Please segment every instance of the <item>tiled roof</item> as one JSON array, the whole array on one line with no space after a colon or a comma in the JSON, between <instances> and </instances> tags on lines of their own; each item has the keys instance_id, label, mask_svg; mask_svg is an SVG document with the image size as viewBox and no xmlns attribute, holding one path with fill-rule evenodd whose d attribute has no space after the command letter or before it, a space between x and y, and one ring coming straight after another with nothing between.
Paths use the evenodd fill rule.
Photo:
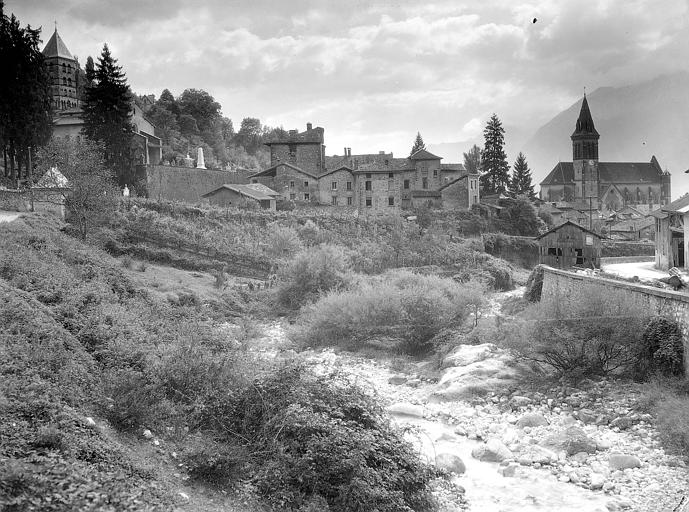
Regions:
<instances>
[{"instance_id":1,"label":"tiled roof","mask_svg":"<svg viewBox=\"0 0 689 512\"><path fill-rule=\"evenodd\" d=\"M234 191L242 195L258 200L268 200L275 199L275 195L280 195L274 192L274 195L269 195L250 187L249 185L237 184L225 184L209 192L202 195L202 197L208 197L223 189L226 189Z\"/></svg>"},{"instance_id":2,"label":"tiled roof","mask_svg":"<svg viewBox=\"0 0 689 512\"><path fill-rule=\"evenodd\" d=\"M441 163L440 165L441 171L464 171L466 170L463 164L459 163Z\"/></svg>"},{"instance_id":3,"label":"tiled roof","mask_svg":"<svg viewBox=\"0 0 689 512\"><path fill-rule=\"evenodd\" d=\"M324 140L324 129L320 127L317 127L300 133L296 130L291 130L284 135L274 137L265 141L264 144L268 145L277 144L302 143L316 143L323 144Z\"/></svg>"},{"instance_id":4,"label":"tiled roof","mask_svg":"<svg viewBox=\"0 0 689 512\"><path fill-rule=\"evenodd\" d=\"M435 155L424 149L420 149L408 157L412 160L441 160L442 158Z\"/></svg>"},{"instance_id":5,"label":"tiled roof","mask_svg":"<svg viewBox=\"0 0 689 512\"><path fill-rule=\"evenodd\" d=\"M286 162L280 162L266 169L249 176L248 178L264 177L265 176L274 177L276 171L279 166L283 165L288 167L298 172L306 175L313 178L317 178L319 177L296 166Z\"/></svg>"},{"instance_id":6,"label":"tiled roof","mask_svg":"<svg viewBox=\"0 0 689 512\"><path fill-rule=\"evenodd\" d=\"M664 212L676 212L688 206L689 206L689 194L685 194L685 195L679 198L667 205L660 208Z\"/></svg>"},{"instance_id":7,"label":"tiled roof","mask_svg":"<svg viewBox=\"0 0 689 512\"><path fill-rule=\"evenodd\" d=\"M650 162L598 162L599 178L600 182L605 183L633 183L637 184L646 183L656 183L660 182L663 172L654 157ZM574 182L574 175L573 162L559 162L548 175L539 185L549 185L568 184Z\"/></svg>"},{"instance_id":8,"label":"tiled roof","mask_svg":"<svg viewBox=\"0 0 689 512\"><path fill-rule=\"evenodd\" d=\"M564 223L554 227L546 232L539 235L535 237L535 240L538 240L552 233L557 231L563 227L567 225L572 225L590 234L595 236L601 240L602 236L580 225L568 220Z\"/></svg>"},{"instance_id":9,"label":"tiled roof","mask_svg":"<svg viewBox=\"0 0 689 512\"><path fill-rule=\"evenodd\" d=\"M468 179L468 175L464 175L450 182L445 184L438 189L441 191L451 186L464 179Z\"/></svg>"},{"instance_id":10,"label":"tiled roof","mask_svg":"<svg viewBox=\"0 0 689 512\"><path fill-rule=\"evenodd\" d=\"M325 177L338 171L343 170L347 171L351 173L353 172L353 169L352 169L346 165L341 165L339 166L331 169L320 175L319 178Z\"/></svg>"},{"instance_id":11,"label":"tiled roof","mask_svg":"<svg viewBox=\"0 0 689 512\"><path fill-rule=\"evenodd\" d=\"M266 195L271 196L277 196L281 195L277 192L268 187L267 186L260 183L252 183L244 185L245 186L258 191Z\"/></svg>"},{"instance_id":12,"label":"tiled roof","mask_svg":"<svg viewBox=\"0 0 689 512\"><path fill-rule=\"evenodd\" d=\"M60 57L69 59L74 60L74 58L59 35L56 28L54 33L46 45L42 52L45 57Z\"/></svg>"}]
</instances>

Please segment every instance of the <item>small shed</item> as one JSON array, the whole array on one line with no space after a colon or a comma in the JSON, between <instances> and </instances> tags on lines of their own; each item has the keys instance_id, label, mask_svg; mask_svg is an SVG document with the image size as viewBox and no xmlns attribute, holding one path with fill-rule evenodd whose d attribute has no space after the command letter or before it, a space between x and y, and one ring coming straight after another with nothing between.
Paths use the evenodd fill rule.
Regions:
<instances>
[{"instance_id":1,"label":"small shed","mask_svg":"<svg viewBox=\"0 0 689 512\"><path fill-rule=\"evenodd\" d=\"M539 262L555 268L565 268L576 266L591 268L596 268L600 267L601 239L600 235L573 222L568 221L536 237L539 247Z\"/></svg>"},{"instance_id":2,"label":"small shed","mask_svg":"<svg viewBox=\"0 0 689 512\"><path fill-rule=\"evenodd\" d=\"M276 198L279 194L263 185L258 189L251 185L245 184L225 184L215 189L202 195L202 197L208 200L210 204L225 207L233 206L238 207L254 202L261 208L276 211Z\"/></svg>"}]
</instances>

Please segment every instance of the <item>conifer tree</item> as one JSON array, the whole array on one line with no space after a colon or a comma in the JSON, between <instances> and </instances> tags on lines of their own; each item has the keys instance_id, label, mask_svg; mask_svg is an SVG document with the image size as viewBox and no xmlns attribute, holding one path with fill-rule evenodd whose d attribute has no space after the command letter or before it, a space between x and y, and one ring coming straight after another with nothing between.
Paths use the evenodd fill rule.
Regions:
<instances>
[{"instance_id":1,"label":"conifer tree","mask_svg":"<svg viewBox=\"0 0 689 512\"><path fill-rule=\"evenodd\" d=\"M514 170L509 189L510 192L515 195L525 195L530 198L535 196L534 195L531 172L525 157L522 152L520 152L514 164Z\"/></svg>"},{"instance_id":2,"label":"conifer tree","mask_svg":"<svg viewBox=\"0 0 689 512\"><path fill-rule=\"evenodd\" d=\"M8 17L4 12L4 3L0 0L0 60L5 71L0 76L0 147L3 151L4 166L6 175L16 185L18 178L27 177L29 154L34 148L47 142L52 132L51 100L49 75L41 52L38 46L40 41L40 29L22 28L14 15Z\"/></svg>"},{"instance_id":3,"label":"conifer tree","mask_svg":"<svg viewBox=\"0 0 689 512\"><path fill-rule=\"evenodd\" d=\"M484 130L484 148L481 155L481 166L482 174L480 178L480 182L484 193L488 194L505 192L509 184L509 166L506 155L504 151L504 129L497 115L493 113Z\"/></svg>"},{"instance_id":4,"label":"conifer tree","mask_svg":"<svg viewBox=\"0 0 689 512\"><path fill-rule=\"evenodd\" d=\"M426 149L425 144L420 134L420 132L417 132L417 135L414 143L410 153L410 156L420 150L424 150Z\"/></svg>"},{"instance_id":5,"label":"conifer tree","mask_svg":"<svg viewBox=\"0 0 689 512\"><path fill-rule=\"evenodd\" d=\"M106 43L95 67L94 81L87 86L83 108L84 124L83 133L90 140L103 143L105 150L104 158L107 166L115 173L121 185L132 182L132 166L133 162L131 157L133 141L133 135L131 119L132 111L131 93L121 66L117 65L117 60L113 58Z\"/></svg>"}]
</instances>

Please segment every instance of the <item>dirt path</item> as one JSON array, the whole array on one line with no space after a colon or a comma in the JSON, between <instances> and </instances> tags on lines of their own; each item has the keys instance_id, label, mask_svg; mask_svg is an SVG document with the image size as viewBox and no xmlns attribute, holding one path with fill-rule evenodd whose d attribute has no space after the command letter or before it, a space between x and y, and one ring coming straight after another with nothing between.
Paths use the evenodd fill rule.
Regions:
<instances>
[{"instance_id":1,"label":"dirt path","mask_svg":"<svg viewBox=\"0 0 689 512\"><path fill-rule=\"evenodd\" d=\"M13 212L0 211L0 223L7 222L11 222L19 218L20 214L21 213Z\"/></svg>"}]
</instances>

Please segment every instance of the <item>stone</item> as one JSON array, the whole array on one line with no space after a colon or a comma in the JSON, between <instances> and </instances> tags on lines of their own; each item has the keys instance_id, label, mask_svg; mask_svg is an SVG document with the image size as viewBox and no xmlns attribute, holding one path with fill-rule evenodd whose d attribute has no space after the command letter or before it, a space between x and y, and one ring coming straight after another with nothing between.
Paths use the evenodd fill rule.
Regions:
<instances>
[{"instance_id":1,"label":"stone","mask_svg":"<svg viewBox=\"0 0 689 512\"><path fill-rule=\"evenodd\" d=\"M604 451L610 449L611 445L607 440L601 439L597 439L596 442L597 450L602 451Z\"/></svg>"},{"instance_id":2,"label":"stone","mask_svg":"<svg viewBox=\"0 0 689 512\"><path fill-rule=\"evenodd\" d=\"M95 421L94 421L92 417L86 417L85 420L85 422L87 426L92 428L97 426Z\"/></svg>"},{"instance_id":3,"label":"stone","mask_svg":"<svg viewBox=\"0 0 689 512\"><path fill-rule=\"evenodd\" d=\"M459 436L467 436L467 432L466 429L460 426L461 427L457 427L454 429L454 433Z\"/></svg>"},{"instance_id":4,"label":"stone","mask_svg":"<svg viewBox=\"0 0 689 512\"><path fill-rule=\"evenodd\" d=\"M392 385L401 385L406 383L407 381L407 377L401 376L393 376L388 379L388 383Z\"/></svg>"},{"instance_id":5,"label":"stone","mask_svg":"<svg viewBox=\"0 0 689 512\"><path fill-rule=\"evenodd\" d=\"M443 363L443 367L453 367L466 366L481 361L490 357L497 349L496 345L489 343L474 345L460 345L444 358Z\"/></svg>"},{"instance_id":6,"label":"stone","mask_svg":"<svg viewBox=\"0 0 689 512\"><path fill-rule=\"evenodd\" d=\"M498 468L498 473L504 477L514 477L516 472L516 467L514 464L510 464L506 466L502 466Z\"/></svg>"},{"instance_id":7,"label":"stone","mask_svg":"<svg viewBox=\"0 0 689 512\"><path fill-rule=\"evenodd\" d=\"M521 428L528 427L532 427L543 426L548 425L548 421L542 414L536 413L527 413L519 418L516 423L517 426Z\"/></svg>"},{"instance_id":8,"label":"stone","mask_svg":"<svg viewBox=\"0 0 689 512\"><path fill-rule=\"evenodd\" d=\"M587 452L581 451L583 452L578 452L571 456L571 460L582 464L586 462L589 454Z\"/></svg>"},{"instance_id":9,"label":"stone","mask_svg":"<svg viewBox=\"0 0 689 512\"><path fill-rule=\"evenodd\" d=\"M387 412L390 414L400 416L405 416L423 418L423 414L424 410L422 406L414 404L401 402L390 405L387 409Z\"/></svg>"},{"instance_id":10,"label":"stone","mask_svg":"<svg viewBox=\"0 0 689 512\"><path fill-rule=\"evenodd\" d=\"M499 439L491 438L484 444L473 449L472 452L472 457L485 462L500 462L506 459L513 459L513 454Z\"/></svg>"},{"instance_id":11,"label":"stone","mask_svg":"<svg viewBox=\"0 0 689 512\"><path fill-rule=\"evenodd\" d=\"M532 402L533 401L529 398L524 396L522 396L517 395L512 397L510 401L511 406L514 408L525 407L531 404Z\"/></svg>"},{"instance_id":12,"label":"stone","mask_svg":"<svg viewBox=\"0 0 689 512\"><path fill-rule=\"evenodd\" d=\"M602 488L604 492L609 492L615 489L615 484L612 482L606 481L603 486Z\"/></svg>"},{"instance_id":13,"label":"stone","mask_svg":"<svg viewBox=\"0 0 689 512\"><path fill-rule=\"evenodd\" d=\"M448 453L442 453L436 456L435 465L439 468L444 470L448 472L458 474L456 475L464 474L466 470L466 466L460 457L456 455Z\"/></svg>"},{"instance_id":14,"label":"stone","mask_svg":"<svg viewBox=\"0 0 689 512\"><path fill-rule=\"evenodd\" d=\"M599 473L591 473L589 487L594 490L602 489L606 481L606 477Z\"/></svg>"},{"instance_id":15,"label":"stone","mask_svg":"<svg viewBox=\"0 0 689 512\"><path fill-rule=\"evenodd\" d=\"M197 150L197 164L196 168L199 169L206 169L204 157L203 149L204 148L200 147Z\"/></svg>"},{"instance_id":16,"label":"stone","mask_svg":"<svg viewBox=\"0 0 689 512\"><path fill-rule=\"evenodd\" d=\"M574 426L570 426L558 432L550 435L540 444L548 448L558 451L563 450L569 455L573 455L579 452L596 453L596 443L590 438L586 434L581 428Z\"/></svg>"},{"instance_id":17,"label":"stone","mask_svg":"<svg viewBox=\"0 0 689 512\"><path fill-rule=\"evenodd\" d=\"M597 421L597 416L592 410L588 409L581 409L575 413L576 418L581 421L585 424L593 424Z\"/></svg>"},{"instance_id":18,"label":"stone","mask_svg":"<svg viewBox=\"0 0 689 512\"><path fill-rule=\"evenodd\" d=\"M609 456L609 465L612 470L622 470L641 467L641 462L636 456L617 453L611 453Z\"/></svg>"},{"instance_id":19,"label":"stone","mask_svg":"<svg viewBox=\"0 0 689 512\"><path fill-rule=\"evenodd\" d=\"M610 422L610 426L619 428L621 430L626 430L630 428L634 423L632 419L623 415L622 417L618 417L614 419Z\"/></svg>"},{"instance_id":20,"label":"stone","mask_svg":"<svg viewBox=\"0 0 689 512\"><path fill-rule=\"evenodd\" d=\"M178 496L185 500L189 500L190 499L189 495L183 492L178 492Z\"/></svg>"},{"instance_id":21,"label":"stone","mask_svg":"<svg viewBox=\"0 0 689 512\"><path fill-rule=\"evenodd\" d=\"M530 465L538 463L543 465L557 463L558 457L556 453L548 449L534 444L526 446L519 455L518 462L523 465Z\"/></svg>"},{"instance_id":22,"label":"stone","mask_svg":"<svg viewBox=\"0 0 689 512\"><path fill-rule=\"evenodd\" d=\"M160 441L158 439L154 439L152 442L154 446L158 446L160 445Z\"/></svg>"},{"instance_id":23,"label":"stone","mask_svg":"<svg viewBox=\"0 0 689 512\"><path fill-rule=\"evenodd\" d=\"M142 434L144 438L149 439L153 438L153 434L152 433L149 429L145 429Z\"/></svg>"}]
</instances>

